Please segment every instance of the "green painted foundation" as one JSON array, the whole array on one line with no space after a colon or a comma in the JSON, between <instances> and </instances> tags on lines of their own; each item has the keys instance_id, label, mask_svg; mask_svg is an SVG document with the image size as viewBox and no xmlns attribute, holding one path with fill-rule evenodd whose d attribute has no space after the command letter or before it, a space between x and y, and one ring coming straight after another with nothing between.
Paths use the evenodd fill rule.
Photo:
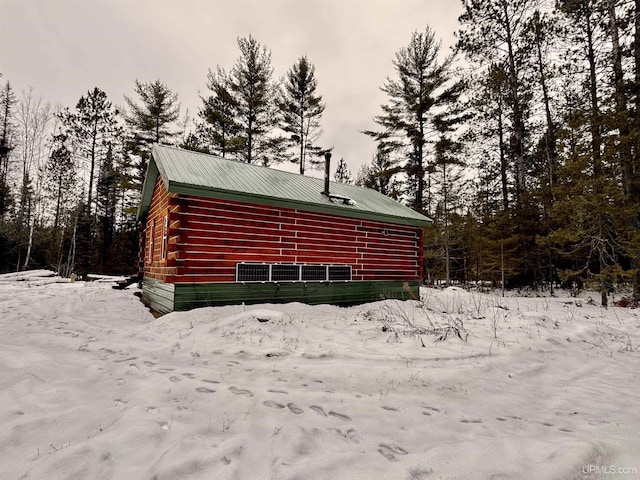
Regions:
<instances>
[{"instance_id":1,"label":"green painted foundation","mask_svg":"<svg viewBox=\"0 0 640 480\"><path fill-rule=\"evenodd\" d=\"M201 307L240 304L300 302L310 304L326 304L351 305L391 298L406 300L412 298L419 298L419 282L387 281L316 282L252 283L236 283L166 284L156 280L145 279L143 283L143 297L153 309L161 313L167 313L171 311L184 311Z\"/></svg>"}]
</instances>

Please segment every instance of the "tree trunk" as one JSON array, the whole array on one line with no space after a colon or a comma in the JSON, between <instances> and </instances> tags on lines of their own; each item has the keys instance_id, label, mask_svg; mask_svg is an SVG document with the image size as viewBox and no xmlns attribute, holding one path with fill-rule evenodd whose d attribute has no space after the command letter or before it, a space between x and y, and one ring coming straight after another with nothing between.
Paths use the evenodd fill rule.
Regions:
<instances>
[{"instance_id":1,"label":"tree trunk","mask_svg":"<svg viewBox=\"0 0 640 480\"><path fill-rule=\"evenodd\" d=\"M31 224L29 233L28 244L25 260L23 267L23 270L27 270L29 265L30 257L31 252L33 244L33 236L35 225L35 217L36 215L34 214Z\"/></svg>"},{"instance_id":2,"label":"tree trunk","mask_svg":"<svg viewBox=\"0 0 640 480\"><path fill-rule=\"evenodd\" d=\"M503 122L502 105L500 105L500 111L498 117L499 152L500 154L500 170L503 206L503 210L506 211L509 207L508 184L507 174L508 168L508 161L506 155L504 139L504 129Z\"/></svg>"}]
</instances>

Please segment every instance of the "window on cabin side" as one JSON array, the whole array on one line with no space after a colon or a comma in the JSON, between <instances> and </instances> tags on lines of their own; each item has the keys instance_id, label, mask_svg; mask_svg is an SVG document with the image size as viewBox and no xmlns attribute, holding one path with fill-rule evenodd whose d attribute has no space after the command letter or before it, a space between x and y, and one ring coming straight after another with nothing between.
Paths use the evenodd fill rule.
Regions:
<instances>
[{"instance_id":1,"label":"window on cabin side","mask_svg":"<svg viewBox=\"0 0 640 480\"><path fill-rule=\"evenodd\" d=\"M163 219L162 240L161 259L166 259L167 250L167 246L168 224L168 216L164 215L166 216Z\"/></svg>"},{"instance_id":2,"label":"window on cabin side","mask_svg":"<svg viewBox=\"0 0 640 480\"><path fill-rule=\"evenodd\" d=\"M147 229L148 237L148 250L147 255L148 261L150 264L153 260L154 240L154 233L155 220L153 220L148 223Z\"/></svg>"}]
</instances>

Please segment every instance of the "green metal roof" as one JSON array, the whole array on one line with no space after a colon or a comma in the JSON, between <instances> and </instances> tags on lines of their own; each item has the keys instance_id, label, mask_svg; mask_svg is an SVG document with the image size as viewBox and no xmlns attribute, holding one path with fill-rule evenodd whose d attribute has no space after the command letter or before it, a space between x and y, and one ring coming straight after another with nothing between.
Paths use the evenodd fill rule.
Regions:
<instances>
[{"instance_id":1,"label":"green metal roof","mask_svg":"<svg viewBox=\"0 0 640 480\"><path fill-rule=\"evenodd\" d=\"M142 192L141 203L138 212L139 220L147 213L157 178L159 174L169 192L188 195L193 195L304 210L393 223L426 227L433 223L429 218L372 189L330 181L330 194L354 200L349 205L337 198L330 198L323 194L324 181L320 179L229 160L215 156L166 146L154 145Z\"/></svg>"}]
</instances>

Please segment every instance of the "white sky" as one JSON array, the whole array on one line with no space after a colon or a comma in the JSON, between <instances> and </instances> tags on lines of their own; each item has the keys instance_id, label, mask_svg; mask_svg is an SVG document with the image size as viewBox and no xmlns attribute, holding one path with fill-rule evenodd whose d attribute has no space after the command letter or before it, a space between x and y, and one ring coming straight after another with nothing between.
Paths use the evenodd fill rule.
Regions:
<instances>
[{"instance_id":1,"label":"white sky","mask_svg":"<svg viewBox=\"0 0 640 480\"><path fill-rule=\"evenodd\" d=\"M0 71L3 75L2 82L9 80L18 94L29 86L46 101L73 108L80 96L95 86L104 90L115 105L123 105L123 95L134 96L134 80L147 81L159 79L180 96L182 116L188 107L191 116L195 117L200 106L199 94L207 95L206 82L207 71L219 65L229 71L238 57L237 37L251 34L271 50L275 77L282 77L303 53L315 64L319 91L327 105L322 122L324 133L320 140L322 147L334 146L334 159L344 157L355 176L360 165L370 161L375 149L375 143L359 131L376 127L372 120L387 99L379 90L387 76L394 76L392 61L397 50L407 44L413 31L430 26L442 40L442 56L449 53L462 9L460 0L226 0L0 0Z\"/></svg>"}]
</instances>

